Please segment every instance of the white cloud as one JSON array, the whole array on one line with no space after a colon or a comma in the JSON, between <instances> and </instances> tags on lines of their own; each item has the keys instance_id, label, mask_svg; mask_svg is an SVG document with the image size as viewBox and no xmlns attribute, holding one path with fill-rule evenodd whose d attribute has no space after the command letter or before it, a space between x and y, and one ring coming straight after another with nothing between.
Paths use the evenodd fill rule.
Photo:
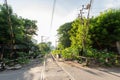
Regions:
<instances>
[{"instance_id":1,"label":"white cloud","mask_svg":"<svg viewBox=\"0 0 120 80\"><path fill-rule=\"evenodd\" d=\"M106 9L113 8L115 6L111 3L106 5Z\"/></svg>"},{"instance_id":2,"label":"white cloud","mask_svg":"<svg viewBox=\"0 0 120 80\"><path fill-rule=\"evenodd\" d=\"M105 7L107 8L105 9L114 8L120 8L120 4L119 0L107 0L106 3Z\"/></svg>"}]
</instances>

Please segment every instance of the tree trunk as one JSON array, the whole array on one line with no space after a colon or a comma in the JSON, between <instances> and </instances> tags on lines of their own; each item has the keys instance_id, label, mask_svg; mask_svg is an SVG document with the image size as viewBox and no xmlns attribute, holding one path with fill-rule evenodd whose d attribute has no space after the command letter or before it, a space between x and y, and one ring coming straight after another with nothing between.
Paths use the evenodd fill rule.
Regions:
<instances>
[{"instance_id":1,"label":"tree trunk","mask_svg":"<svg viewBox=\"0 0 120 80\"><path fill-rule=\"evenodd\" d=\"M4 59L3 58L3 54L1 52L0 54L0 60Z\"/></svg>"},{"instance_id":2,"label":"tree trunk","mask_svg":"<svg viewBox=\"0 0 120 80\"><path fill-rule=\"evenodd\" d=\"M1 51L0 56L0 60L3 60L4 48L5 47L1 46Z\"/></svg>"},{"instance_id":3,"label":"tree trunk","mask_svg":"<svg viewBox=\"0 0 120 80\"><path fill-rule=\"evenodd\" d=\"M120 41L117 41L116 44L119 55L120 53Z\"/></svg>"}]
</instances>

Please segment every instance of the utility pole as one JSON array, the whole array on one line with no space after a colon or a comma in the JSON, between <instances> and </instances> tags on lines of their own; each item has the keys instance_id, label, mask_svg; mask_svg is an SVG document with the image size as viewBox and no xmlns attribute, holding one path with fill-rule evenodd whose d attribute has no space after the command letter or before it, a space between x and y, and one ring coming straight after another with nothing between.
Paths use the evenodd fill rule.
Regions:
<instances>
[{"instance_id":1,"label":"utility pole","mask_svg":"<svg viewBox=\"0 0 120 80\"><path fill-rule=\"evenodd\" d=\"M41 36L41 44L42 42L46 42L48 41L46 40L50 38L47 36Z\"/></svg>"},{"instance_id":2,"label":"utility pole","mask_svg":"<svg viewBox=\"0 0 120 80\"><path fill-rule=\"evenodd\" d=\"M91 7L93 0L90 0L90 2L86 7L87 10L88 8L87 20L87 24L86 25L88 30L87 31L89 30L88 26L89 28L89 19ZM88 32L87 33L88 35Z\"/></svg>"},{"instance_id":3,"label":"utility pole","mask_svg":"<svg viewBox=\"0 0 120 80\"><path fill-rule=\"evenodd\" d=\"M41 44L43 41L43 36L41 36Z\"/></svg>"},{"instance_id":4,"label":"utility pole","mask_svg":"<svg viewBox=\"0 0 120 80\"><path fill-rule=\"evenodd\" d=\"M84 11L83 13L84 7L84 5L82 5L82 9L80 9L80 13L78 15L78 19L79 17L81 21L80 25L81 24L83 28L84 26L84 21L83 17ZM81 55L83 56L83 53L85 53L85 43L84 45L85 38L84 40L85 35L83 33L82 35L82 49L81 53L82 51ZM84 30L83 31L85 34Z\"/></svg>"},{"instance_id":5,"label":"utility pole","mask_svg":"<svg viewBox=\"0 0 120 80\"><path fill-rule=\"evenodd\" d=\"M80 10L80 14L78 14L78 18L79 16L82 22L82 25L84 25L83 17L84 11L83 13L84 7L84 5L82 5L82 9Z\"/></svg>"},{"instance_id":6,"label":"utility pole","mask_svg":"<svg viewBox=\"0 0 120 80\"><path fill-rule=\"evenodd\" d=\"M84 7L84 5L82 5L82 9L81 9L79 14L78 17L80 18L82 25L83 28L84 26L83 30L83 34L82 45L82 53L86 54L87 53L86 46L87 48L86 41L87 43L87 38L89 27L89 19L90 11L92 3L92 0L90 0L90 3L86 5L88 6ZM87 18L87 22L85 24L83 17L82 13L83 14L84 13L83 10L88 10Z\"/></svg>"},{"instance_id":7,"label":"utility pole","mask_svg":"<svg viewBox=\"0 0 120 80\"><path fill-rule=\"evenodd\" d=\"M93 0L90 0L90 2L86 7L87 10L88 8L88 12L87 19L89 19L89 16L91 7Z\"/></svg>"},{"instance_id":8,"label":"utility pole","mask_svg":"<svg viewBox=\"0 0 120 80\"><path fill-rule=\"evenodd\" d=\"M16 36L14 36L12 24L10 16L9 8L7 2L7 0L4 0L4 4L5 4L7 10L8 20L8 24L10 28L10 30L11 34L10 32L11 40L11 51L12 49L10 56L11 57L12 57L14 50L15 47L14 46L15 42L14 37Z\"/></svg>"}]
</instances>

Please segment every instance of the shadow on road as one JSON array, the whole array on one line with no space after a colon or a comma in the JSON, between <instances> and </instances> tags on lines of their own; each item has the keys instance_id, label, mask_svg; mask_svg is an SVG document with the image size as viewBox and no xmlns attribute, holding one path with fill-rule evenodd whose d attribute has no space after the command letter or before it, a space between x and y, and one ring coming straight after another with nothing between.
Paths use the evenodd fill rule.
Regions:
<instances>
[{"instance_id":1,"label":"shadow on road","mask_svg":"<svg viewBox=\"0 0 120 80\"><path fill-rule=\"evenodd\" d=\"M65 62L68 64L72 66L73 67L75 67L79 69L94 75L100 76L104 76L104 72L105 73L118 77L120 77L120 68L113 67L109 68L105 68L95 67L96 68L92 67L84 67L78 63L70 62Z\"/></svg>"},{"instance_id":2,"label":"shadow on road","mask_svg":"<svg viewBox=\"0 0 120 80\"><path fill-rule=\"evenodd\" d=\"M41 72L42 61L38 60L40 59L34 59L36 60L32 60L29 64L23 66L21 69L17 70L6 70L2 72L0 72L0 80L40 80L40 76Z\"/></svg>"}]
</instances>

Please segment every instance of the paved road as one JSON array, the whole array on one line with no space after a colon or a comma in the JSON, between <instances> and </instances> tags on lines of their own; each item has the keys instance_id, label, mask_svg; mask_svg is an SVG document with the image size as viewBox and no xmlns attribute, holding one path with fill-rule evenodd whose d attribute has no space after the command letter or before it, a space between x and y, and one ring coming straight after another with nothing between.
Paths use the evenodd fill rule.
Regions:
<instances>
[{"instance_id":1,"label":"paved road","mask_svg":"<svg viewBox=\"0 0 120 80\"><path fill-rule=\"evenodd\" d=\"M41 75L40 77L41 73L42 66L38 61L34 60L36 61L33 61L28 65L27 66L22 68L23 69L16 70L12 70L0 72L0 80L40 80Z\"/></svg>"},{"instance_id":2,"label":"paved road","mask_svg":"<svg viewBox=\"0 0 120 80\"><path fill-rule=\"evenodd\" d=\"M46 63L45 72L45 80L72 80L68 74L61 68L51 56L50 55L48 59L47 57Z\"/></svg>"},{"instance_id":3,"label":"paved road","mask_svg":"<svg viewBox=\"0 0 120 80\"><path fill-rule=\"evenodd\" d=\"M98 69L83 67L81 65L72 63L71 62L67 62L63 63L64 62L58 62L61 67L62 65L62 69L63 68L75 78L75 80L120 80L120 69L109 69L111 68L107 69L99 68ZM19 70L12 71L8 71L0 72L0 80L41 80L41 74L43 67L44 66L40 63L35 64L37 63L35 63L36 61L33 63L30 64L32 65L26 65L28 66ZM56 64L52 59L51 57L48 57L46 61L47 62L46 65L44 73L45 80L72 80L70 76L66 73L57 65Z\"/></svg>"},{"instance_id":4,"label":"paved road","mask_svg":"<svg viewBox=\"0 0 120 80\"><path fill-rule=\"evenodd\" d=\"M60 62L58 63L65 68L75 79L76 80L120 80L120 68L116 69L111 68L107 69L101 68L93 69L95 68L82 67L81 65L74 63L68 62L64 63Z\"/></svg>"}]
</instances>

